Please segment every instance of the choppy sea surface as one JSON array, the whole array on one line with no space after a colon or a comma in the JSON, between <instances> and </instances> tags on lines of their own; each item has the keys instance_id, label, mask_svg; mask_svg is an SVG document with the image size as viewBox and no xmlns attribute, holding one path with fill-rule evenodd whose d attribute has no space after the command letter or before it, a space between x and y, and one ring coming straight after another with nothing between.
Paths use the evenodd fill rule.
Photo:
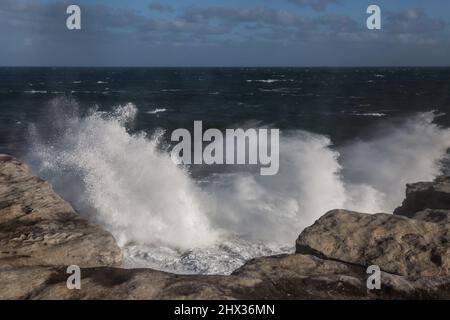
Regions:
<instances>
[{"instance_id":1,"label":"choppy sea surface","mask_svg":"<svg viewBox=\"0 0 450 320\"><path fill-rule=\"evenodd\" d=\"M450 147L450 68L73 68L0 68L0 152L12 154L29 163L33 172L49 180L60 194L72 203L80 213L111 231L123 249L128 267L148 267L182 273L227 274L252 257L293 251L295 239L301 231L330 209L343 208L372 213L390 212L402 202L405 183L430 179L448 171L448 151ZM197 165L182 167L174 165L169 154L171 148L170 133L177 128L192 130L194 120L202 120L204 128L280 128L280 170L278 175L263 177L251 166L215 166Z\"/></svg>"}]
</instances>

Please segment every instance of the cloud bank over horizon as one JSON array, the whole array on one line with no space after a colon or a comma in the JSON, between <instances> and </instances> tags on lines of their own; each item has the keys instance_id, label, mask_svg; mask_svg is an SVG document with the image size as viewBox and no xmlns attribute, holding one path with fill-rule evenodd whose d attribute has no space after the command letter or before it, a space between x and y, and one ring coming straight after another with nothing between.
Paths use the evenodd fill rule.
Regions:
<instances>
[{"instance_id":1,"label":"cloud bank over horizon","mask_svg":"<svg viewBox=\"0 0 450 320\"><path fill-rule=\"evenodd\" d=\"M251 0L244 5L234 1L130 1L126 3L113 0L74 1L82 7L82 30L69 31L66 27L68 1L20 0L3 0L0 4L0 65L5 66L231 66L394 66L398 65L419 66L450 66L450 4L439 0L426 1L419 7L403 0L399 0L395 5L388 1L378 1L382 11L382 30L376 31L366 29L366 8L371 3L352 0Z\"/></svg>"}]
</instances>

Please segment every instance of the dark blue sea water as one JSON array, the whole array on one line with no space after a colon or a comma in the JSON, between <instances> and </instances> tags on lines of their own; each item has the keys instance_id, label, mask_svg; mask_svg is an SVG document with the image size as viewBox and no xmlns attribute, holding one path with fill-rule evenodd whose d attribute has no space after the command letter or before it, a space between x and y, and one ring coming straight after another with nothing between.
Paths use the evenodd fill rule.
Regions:
<instances>
[{"instance_id":1,"label":"dark blue sea water","mask_svg":"<svg viewBox=\"0 0 450 320\"><path fill-rule=\"evenodd\" d=\"M335 143L366 135L372 126L394 117L409 115L415 112L434 110L448 113L450 106L450 68L216 68L0 68L0 152L20 154L26 149L24 130L30 122L38 122L50 115L46 113L49 102L57 96L73 97L86 110L96 105L102 110L110 110L112 106L133 102L139 110L134 129L138 131L159 127L170 129L190 126L194 120L203 120L206 127L225 128L235 126L250 121L257 121L261 125L269 125L282 129L302 129L330 136ZM446 125L450 124L449 117L439 119Z\"/></svg>"},{"instance_id":2,"label":"dark blue sea water","mask_svg":"<svg viewBox=\"0 0 450 320\"><path fill-rule=\"evenodd\" d=\"M432 179L448 170L448 152L450 145L450 68L112 68L0 68L0 153L12 154L26 161L34 173L50 181L59 194L71 202L80 213L111 231L122 248L129 266L143 266L185 273L228 273L252 257L290 251L298 234L328 210L342 208L371 213L390 212L403 201L405 183ZM189 167L177 166L170 159L170 133L177 128L192 129L194 120L202 120L204 128L277 128L281 130L278 175L264 177L248 166L239 167L198 165Z\"/></svg>"}]
</instances>

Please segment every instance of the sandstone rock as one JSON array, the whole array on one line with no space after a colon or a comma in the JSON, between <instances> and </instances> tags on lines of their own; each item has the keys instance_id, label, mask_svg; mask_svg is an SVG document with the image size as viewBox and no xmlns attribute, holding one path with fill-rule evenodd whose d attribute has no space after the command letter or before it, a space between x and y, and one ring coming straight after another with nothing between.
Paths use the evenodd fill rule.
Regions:
<instances>
[{"instance_id":1,"label":"sandstone rock","mask_svg":"<svg viewBox=\"0 0 450 320\"><path fill-rule=\"evenodd\" d=\"M178 275L147 269L121 269L105 267L81 269L81 290L69 290L66 285L67 275L64 267L33 267L9 269L0 269L0 299L395 299L446 299L450 298L450 279L446 277L439 277L414 279L386 273L382 273L382 290L367 290L365 269L359 266L336 261L322 259L311 255L294 254L253 259L229 276Z\"/></svg>"},{"instance_id":2,"label":"sandstone rock","mask_svg":"<svg viewBox=\"0 0 450 320\"><path fill-rule=\"evenodd\" d=\"M98 227L79 217L70 205L55 194L48 183L31 175L26 166L12 157L0 155L0 299L450 299L449 236L448 211L444 208L415 211L414 219L384 214L370 215L338 210L328 213L300 235L297 241L297 254L263 257L251 260L229 276L179 275L147 269L128 269L114 268L121 264L121 253L112 236ZM366 266L377 263L383 271L381 275L382 285L380 290L368 290L366 284ZM67 279L66 266L73 264L81 266L81 290L68 290L66 283ZM433 186L438 193L446 188Z\"/></svg>"},{"instance_id":3,"label":"sandstone rock","mask_svg":"<svg viewBox=\"0 0 450 320\"><path fill-rule=\"evenodd\" d=\"M432 209L427 209L420 211L413 214L412 219L422 220L424 221L443 224L450 224L450 210Z\"/></svg>"},{"instance_id":4,"label":"sandstone rock","mask_svg":"<svg viewBox=\"0 0 450 320\"><path fill-rule=\"evenodd\" d=\"M385 272L381 273L381 290L367 290L367 268L353 264L327 259L323 259L316 256L304 254L295 254L270 257L264 257L251 260L232 274L236 275L264 279L264 281L270 283L280 291L285 293L284 299L288 298L317 299L425 299L448 299L450 295L450 277L422 277L418 279L391 274Z\"/></svg>"},{"instance_id":5,"label":"sandstone rock","mask_svg":"<svg viewBox=\"0 0 450 320\"><path fill-rule=\"evenodd\" d=\"M450 177L442 176L431 182L420 182L406 185L406 197L401 207L397 208L394 212L395 215L399 215L411 217L417 212L427 209L439 209L450 210Z\"/></svg>"},{"instance_id":6,"label":"sandstone rock","mask_svg":"<svg viewBox=\"0 0 450 320\"><path fill-rule=\"evenodd\" d=\"M122 257L120 249L111 234L81 218L68 203L56 195L48 183L30 174L27 166L10 156L0 155L0 266L69 265L74 264L85 267L94 266L120 266Z\"/></svg>"},{"instance_id":7,"label":"sandstone rock","mask_svg":"<svg viewBox=\"0 0 450 320\"><path fill-rule=\"evenodd\" d=\"M321 217L315 224L302 232L296 242L296 252L314 254L320 257L356 264L361 266L378 265L384 271L399 275L416 277L445 276L450 276L450 225L426 222L388 214L378 214L372 215L340 210L334 210Z\"/></svg>"}]
</instances>

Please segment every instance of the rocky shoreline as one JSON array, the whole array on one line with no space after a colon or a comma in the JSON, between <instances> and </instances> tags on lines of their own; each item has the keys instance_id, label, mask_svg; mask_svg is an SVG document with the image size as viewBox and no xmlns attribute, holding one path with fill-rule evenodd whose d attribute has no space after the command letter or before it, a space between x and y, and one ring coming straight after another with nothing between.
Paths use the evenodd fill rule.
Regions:
<instances>
[{"instance_id":1,"label":"rocky shoreline","mask_svg":"<svg viewBox=\"0 0 450 320\"><path fill-rule=\"evenodd\" d=\"M228 276L179 275L148 269L123 269L121 252L112 235L79 216L71 206L54 192L48 183L30 174L26 165L11 156L0 154L0 299L450 299L450 177L441 177L432 182L423 182L407 185L406 198L402 206L396 209L394 214L368 214L339 210L330 211L301 233L296 242L296 253L252 259ZM82 289L70 291L66 285L68 264L81 266ZM378 265L381 271L381 290L368 290L366 283L368 275L365 270L371 265Z\"/></svg>"}]
</instances>

